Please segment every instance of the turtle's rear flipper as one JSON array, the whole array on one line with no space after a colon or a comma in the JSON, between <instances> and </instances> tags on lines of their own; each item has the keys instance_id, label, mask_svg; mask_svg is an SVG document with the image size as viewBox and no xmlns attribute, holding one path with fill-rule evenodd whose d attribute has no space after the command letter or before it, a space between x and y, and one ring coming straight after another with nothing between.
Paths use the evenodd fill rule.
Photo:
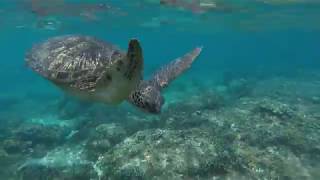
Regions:
<instances>
[{"instance_id":1,"label":"turtle's rear flipper","mask_svg":"<svg viewBox=\"0 0 320 180\"><path fill-rule=\"evenodd\" d=\"M184 55L184 56L178 58L172 61L168 64L162 67L153 75L152 80L154 82L160 87L163 88L167 87L167 86L171 81L175 79L181 74L188 69L196 58L198 57L202 50L202 47L198 47Z\"/></svg>"}]
</instances>

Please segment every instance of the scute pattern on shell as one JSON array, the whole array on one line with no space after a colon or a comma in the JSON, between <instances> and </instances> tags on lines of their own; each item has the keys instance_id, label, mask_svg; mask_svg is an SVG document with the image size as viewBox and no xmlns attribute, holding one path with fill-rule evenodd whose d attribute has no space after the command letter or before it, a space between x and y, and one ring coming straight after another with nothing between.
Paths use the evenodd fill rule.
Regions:
<instances>
[{"instance_id":1,"label":"scute pattern on shell","mask_svg":"<svg viewBox=\"0 0 320 180\"><path fill-rule=\"evenodd\" d=\"M81 36L69 35L67 36L61 36L52 38L40 44L36 45L27 53L26 60L28 66L43 76L57 83L68 83L72 87L80 89L94 89L98 80L101 78L107 67L111 66L114 60L121 58L124 53L114 46L106 42L87 36Z\"/></svg>"}]
</instances>

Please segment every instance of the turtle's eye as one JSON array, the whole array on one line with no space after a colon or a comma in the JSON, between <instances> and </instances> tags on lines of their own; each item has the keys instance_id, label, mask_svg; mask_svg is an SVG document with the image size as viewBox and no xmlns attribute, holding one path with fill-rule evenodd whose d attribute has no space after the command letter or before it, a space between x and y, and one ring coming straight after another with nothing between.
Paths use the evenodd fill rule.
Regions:
<instances>
[{"instance_id":1,"label":"turtle's eye","mask_svg":"<svg viewBox=\"0 0 320 180\"><path fill-rule=\"evenodd\" d=\"M146 89L147 92L150 92L152 89L149 85Z\"/></svg>"}]
</instances>

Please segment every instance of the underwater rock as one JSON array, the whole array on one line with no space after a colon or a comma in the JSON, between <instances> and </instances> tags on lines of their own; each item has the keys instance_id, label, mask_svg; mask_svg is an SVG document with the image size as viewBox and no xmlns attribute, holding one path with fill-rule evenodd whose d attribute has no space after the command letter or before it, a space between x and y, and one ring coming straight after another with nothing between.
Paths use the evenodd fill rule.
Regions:
<instances>
[{"instance_id":1,"label":"underwater rock","mask_svg":"<svg viewBox=\"0 0 320 180\"><path fill-rule=\"evenodd\" d=\"M59 126L46 126L35 124L29 124L27 125L23 125L16 130L14 134L16 138L22 141L28 141L32 142L33 145L40 144L44 144L49 145L62 142L67 134L68 132L63 128Z\"/></svg>"},{"instance_id":2,"label":"underwater rock","mask_svg":"<svg viewBox=\"0 0 320 180\"><path fill-rule=\"evenodd\" d=\"M205 177L217 174L223 174L229 171L234 166L237 161L234 157L231 149L223 145L225 143L218 140L208 132L202 129L178 130L176 131L172 130L156 129L150 130L140 131L126 139L100 158L98 162L98 166L103 172L104 179L154 179L184 179L198 177Z\"/></svg>"},{"instance_id":3,"label":"underwater rock","mask_svg":"<svg viewBox=\"0 0 320 180\"><path fill-rule=\"evenodd\" d=\"M310 168L305 164L304 160L299 159L296 155L285 149L272 146L267 147L264 149L260 149L248 146L243 146L238 148L238 155L241 156L246 165L247 176L243 179L313 179L307 169ZM234 179L239 179L237 178L231 178Z\"/></svg>"},{"instance_id":4,"label":"underwater rock","mask_svg":"<svg viewBox=\"0 0 320 180\"><path fill-rule=\"evenodd\" d=\"M25 158L25 154L17 153L9 153L1 147L0 150L0 175L1 173L0 179L5 180L14 180L18 179L13 177L15 176L17 162L19 162L23 159Z\"/></svg>"},{"instance_id":5,"label":"underwater rock","mask_svg":"<svg viewBox=\"0 0 320 180\"><path fill-rule=\"evenodd\" d=\"M205 112L212 111L219 111L219 109L223 108L226 102L224 98L220 93L213 91L204 91L201 95L191 96L187 100L171 103L166 110L161 114L160 118L160 122L158 123L158 127L170 128L177 129L183 129L204 126L208 123L208 119Z\"/></svg>"},{"instance_id":6,"label":"underwater rock","mask_svg":"<svg viewBox=\"0 0 320 180\"><path fill-rule=\"evenodd\" d=\"M123 127L118 124L112 123L108 124L102 124L97 126L92 133L86 143L86 148L90 158L92 159L96 159L100 154L106 152L112 147L117 144L126 137L127 132L126 131Z\"/></svg>"},{"instance_id":7,"label":"underwater rock","mask_svg":"<svg viewBox=\"0 0 320 180\"><path fill-rule=\"evenodd\" d=\"M171 104L168 110L171 113L182 111L183 112L194 112L200 110L216 110L224 106L226 101L222 93L215 91L201 90L200 92L199 90L200 95L195 95L186 97L186 99L182 101L176 102Z\"/></svg>"},{"instance_id":8,"label":"underwater rock","mask_svg":"<svg viewBox=\"0 0 320 180\"><path fill-rule=\"evenodd\" d=\"M170 112L172 111L163 114L160 121L159 126L162 127L174 129L186 129L190 128L199 127L207 124L208 123L208 119L202 115L203 113L203 111L197 110L198 111L193 111L187 112L189 111L183 111L181 112L177 111L174 113Z\"/></svg>"},{"instance_id":9,"label":"underwater rock","mask_svg":"<svg viewBox=\"0 0 320 180\"><path fill-rule=\"evenodd\" d=\"M94 175L91 165L75 165L75 166L71 168L72 167L65 168L67 167L59 168L50 167L46 166L37 164L35 164L24 167L20 174L19 178L22 180L41 180L45 179L50 180L59 180L57 179L70 180L75 179L80 180L84 180L93 179L91 178L95 176Z\"/></svg>"},{"instance_id":10,"label":"underwater rock","mask_svg":"<svg viewBox=\"0 0 320 180\"><path fill-rule=\"evenodd\" d=\"M94 168L94 163L87 160L85 156L84 151L81 145L75 145L77 146L69 147L66 146L57 148L49 152L43 157L39 159L32 159L28 160L18 168L18 174L22 180L37 180L48 179L52 180L57 179L76 179L83 180L94 179L98 179L96 170Z\"/></svg>"},{"instance_id":11,"label":"underwater rock","mask_svg":"<svg viewBox=\"0 0 320 180\"><path fill-rule=\"evenodd\" d=\"M109 124L102 124L96 127L95 130L94 138L101 139L106 139L110 141L110 143L115 144L119 143L121 140L125 138L126 134L127 134L125 129L121 126L119 124L111 123Z\"/></svg>"},{"instance_id":12,"label":"underwater rock","mask_svg":"<svg viewBox=\"0 0 320 180\"><path fill-rule=\"evenodd\" d=\"M319 133L320 125L318 120L312 116L306 116L304 110L305 109L299 109L284 102L265 98L242 98L235 106L223 110L220 115L215 115L226 123L233 124L232 130L236 132L239 139L250 146L257 147L261 149L264 149L270 146L280 147L297 155L302 154L307 154L314 157L319 151L319 147L316 146L320 142Z\"/></svg>"},{"instance_id":13,"label":"underwater rock","mask_svg":"<svg viewBox=\"0 0 320 180\"><path fill-rule=\"evenodd\" d=\"M108 139L103 139L101 140L89 140L89 142L87 142L86 147L88 150L89 151L95 153L95 155L99 155L101 153L103 153L109 150L112 146ZM92 155L94 155L93 153ZM98 156L94 156L96 157Z\"/></svg>"},{"instance_id":14,"label":"underwater rock","mask_svg":"<svg viewBox=\"0 0 320 180\"><path fill-rule=\"evenodd\" d=\"M294 117L295 115L295 110L287 104L277 101L266 98L260 101L259 101L255 110L258 113L265 117L269 116L270 118L275 117L281 120L289 120L289 119Z\"/></svg>"},{"instance_id":15,"label":"underwater rock","mask_svg":"<svg viewBox=\"0 0 320 180\"><path fill-rule=\"evenodd\" d=\"M204 92L201 99L200 99L203 104L202 107L202 109L212 110L216 110L223 107L226 103L226 99L223 94L220 93L216 91L206 91L208 92Z\"/></svg>"},{"instance_id":16,"label":"underwater rock","mask_svg":"<svg viewBox=\"0 0 320 180\"><path fill-rule=\"evenodd\" d=\"M26 151L32 146L32 142L28 141L22 141L15 139L8 139L3 142L3 147L6 152L7 153L9 154L22 153Z\"/></svg>"}]
</instances>

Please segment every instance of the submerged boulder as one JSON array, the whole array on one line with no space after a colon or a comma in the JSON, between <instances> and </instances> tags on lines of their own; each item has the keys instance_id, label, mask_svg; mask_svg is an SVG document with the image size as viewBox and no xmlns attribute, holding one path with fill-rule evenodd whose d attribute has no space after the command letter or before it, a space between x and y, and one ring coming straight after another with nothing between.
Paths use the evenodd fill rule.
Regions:
<instances>
[{"instance_id":1,"label":"submerged boulder","mask_svg":"<svg viewBox=\"0 0 320 180\"><path fill-rule=\"evenodd\" d=\"M266 98L257 102L257 105L255 109L255 112L259 113L261 115L266 118L276 118L280 120L288 120L292 118L296 115L295 111L293 107L281 102Z\"/></svg>"},{"instance_id":2,"label":"submerged boulder","mask_svg":"<svg viewBox=\"0 0 320 180\"><path fill-rule=\"evenodd\" d=\"M112 147L120 142L125 138L127 133L125 129L121 126L119 124L111 123L109 124L101 124L96 127L91 134L86 143L86 147L87 151L90 155L91 158L93 159L97 158L100 154L106 152Z\"/></svg>"},{"instance_id":3,"label":"submerged boulder","mask_svg":"<svg viewBox=\"0 0 320 180\"><path fill-rule=\"evenodd\" d=\"M32 142L33 145L40 144L44 144L49 145L62 142L67 134L69 132L66 129L59 126L47 126L35 124L27 124L29 125L24 125L17 129L14 134L15 134L15 138L16 138L22 141L28 141Z\"/></svg>"},{"instance_id":4,"label":"submerged boulder","mask_svg":"<svg viewBox=\"0 0 320 180\"><path fill-rule=\"evenodd\" d=\"M126 131L123 127L118 124L112 123L108 124L102 124L96 127L95 132L96 133L92 136L98 139L108 139L112 144L116 144L122 140L126 135Z\"/></svg>"},{"instance_id":5,"label":"submerged boulder","mask_svg":"<svg viewBox=\"0 0 320 180\"><path fill-rule=\"evenodd\" d=\"M6 153L11 154L22 153L27 151L29 147L30 149L32 145L33 144L29 141L23 141L16 139L7 139L2 142L3 149L4 149Z\"/></svg>"},{"instance_id":6,"label":"submerged boulder","mask_svg":"<svg viewBox=\"0 0 320 180\"><path fill-rule=\"evenodd\" d=\"M84 180L93 179L97 179L97 173L94 167L94 163L87 160L82 146L79 145L71 147L66 146L60 147L48 152L44 157L37 159L30 159L21 165L17 170L18 174L22 180L31 180L29 179L37 180L48 179L52 180L57 179L75 179Z\"/></svg>"},{"instance_id":7,"label":"submerged boulder","mask_svg":"<svg viewBox=\"0 0 320 180\"><path fill-rule=\"evenodd\" d=\"M127 138L121 143L114 147L113 150L106 153L99 159L98 166L102 170L104 179L117 179L121 180L132 179L184 179L198 177L204 177L216 174L226 173L235 165L236 159L234 159L233 152L225 146L223 149L222 143L207 132L200 129L180 130L172 130L156 129L154 130L150 130L140 131L132 136Z\"/></svg>"}]
</instances>

